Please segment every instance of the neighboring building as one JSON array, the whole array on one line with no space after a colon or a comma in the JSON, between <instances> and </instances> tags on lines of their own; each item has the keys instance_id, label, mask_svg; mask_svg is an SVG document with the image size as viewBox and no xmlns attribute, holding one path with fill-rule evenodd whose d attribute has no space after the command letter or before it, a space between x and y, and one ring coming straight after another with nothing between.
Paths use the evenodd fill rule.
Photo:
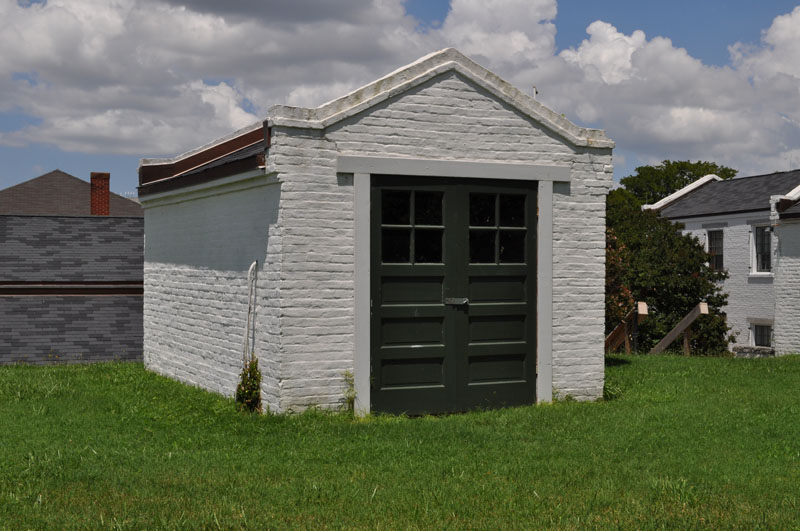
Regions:
<instances>
[{"instance_id":1,"label":"neighboring building","mask_svg":"<svg viewBox=\"0 0 800 531\"><path fill-rule=\"evenodd\" d=\"M767 350L782 354L800 351L800 204L800 170L726 180L711 175L704 177L653 205L644 206L659 211L663 217L683 224L686 232L698 237L712 255L712 266L726 270L730 277L724 281L724 290L728 293L727 320L735 337L734 350L749 353ZM748 347L764 347L755 350Z\"/></svg>"},{"instance_id":2,"label":"neighboring building","mask_svg":"<svg viewBox=\"0 0 800 531\"><path fill-rule=\"evenodd\" d=\"M248 315L248 267L257 260L258 272L253 341L263 375L262 396L270 411L285 412L312 406L332 408L342 405L348 371L354 375L357 411L436 412L550 401L554 392L584 400L602 397L604 374L604 318L605 198L612 181L611 142L602 131L578 127L451 48L423 58L318 109L272 106L265 121L173 159L141 161L139 195L145 211L145 365L154 371L227 395L233 395L242 365L242 346Z\"/></svg>"},{"instance_id":3,"label":"neighboring building","mask_svg":"<svg viewBox=\"0 0 800 531\"><path fill-rule=\"evenodd\" d=\"M0 364L17 363L47 363L61 361L142 360L143 213L139 203L110 192L108 173L92 173L92 184L55 169L55 171L0 191Z\"/></svg>"},{"instance_id":4,"label":"neighboring building","mask_svg":"<svg viewBox=\"0 0 800 531\"><path fill-rule=\"evenodd\" d=\"M92 172L95 177L90 183L57 169L43 175L4 189L0 190L0 215L88 217L102 215L118 218L126 217L143 218L142 206L137 202L109 191L110 174Z\"/></svg>"}]
</instances>

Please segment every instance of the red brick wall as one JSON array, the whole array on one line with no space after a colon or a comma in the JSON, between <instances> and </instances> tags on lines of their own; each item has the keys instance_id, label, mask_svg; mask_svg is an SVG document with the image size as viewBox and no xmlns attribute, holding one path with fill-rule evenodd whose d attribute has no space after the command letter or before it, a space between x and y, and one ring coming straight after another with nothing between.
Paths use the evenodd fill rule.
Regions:
<instances>
[{"instance_id":1,"label":"red brick wall","mask_svg":"<svg viewBox=\"0 0 800 531\"><path fill-rule=\"evenodd\" d=\"M91 172L91 215L100 215L107 216L110 214L109 205L109 197L110 189L109 185L110 177L110 173Z\"/></svg>"}]
</instances>

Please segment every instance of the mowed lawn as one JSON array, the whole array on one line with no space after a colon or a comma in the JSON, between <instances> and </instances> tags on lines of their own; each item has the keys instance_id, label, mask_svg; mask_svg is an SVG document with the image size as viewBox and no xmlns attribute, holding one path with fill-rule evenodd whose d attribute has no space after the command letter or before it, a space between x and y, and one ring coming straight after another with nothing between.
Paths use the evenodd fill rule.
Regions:
<instances>
[{"instance_id":1,"label":"mowed lawn","mask_svg":"<svg viewBox=\"0 0 800 531\"><path fill-rule=\"evenodd\" d=\"M408 418L380 416L356 421L343 414L308 413L295 416L255 416L235 412L231 401L146 372L139 363L46 367L0 367L0 528L358 528L400 529L477 528L696 528L719 527L800 529L800 356L761 360L637 356L609 358L606 384L614 399L594 403L562 402L554 404L440 417Z\"/></svg>"}]
</instances>

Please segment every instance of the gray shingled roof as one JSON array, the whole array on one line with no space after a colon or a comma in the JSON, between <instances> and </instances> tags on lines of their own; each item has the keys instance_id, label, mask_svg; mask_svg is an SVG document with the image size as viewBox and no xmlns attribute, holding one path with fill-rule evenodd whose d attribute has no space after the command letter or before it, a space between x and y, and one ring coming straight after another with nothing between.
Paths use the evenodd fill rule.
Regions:
<instances>
[{"instance_id":1,"label":"gray shingled roof","mask_svg":"<svg viewBox=\"0 0 800 531\"><path fill-rule=\"evenodd\" d=\"M771 195L782 195L789 192L800 184L800 170L747 177L719 181L713 181L701 187L661 209L661 216L672 219L741 212L760 211L770 209L769 199Z\"/></svg>"},{"instance_id":2,"label":"gray shingled roof","mask_svg":"<svg viewBox=\"0 0 800 531\"><path fill-rule=\"evenodd\" d=\"M0 191L0 215L43 215L66 216L91 216L90 198L91 194L91 184L58 169L48 173ZM142 207L135 201L111 192L109 204L111 217L143 217Z\"/></svg>"}]
</instances>

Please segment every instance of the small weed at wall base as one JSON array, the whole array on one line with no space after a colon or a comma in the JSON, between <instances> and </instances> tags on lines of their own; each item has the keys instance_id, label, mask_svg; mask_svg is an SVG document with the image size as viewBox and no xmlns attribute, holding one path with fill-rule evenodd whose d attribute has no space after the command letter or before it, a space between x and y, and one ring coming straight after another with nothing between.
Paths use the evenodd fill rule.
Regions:
<instances>
[{"instance_id":1,"label":"small weed at wall base","mask_svg":"<svg viewBox=\"0 0 800 531\"><path fill-rule=\"evenodd\" d=\"M261 386L261 373L258 367L258 360L253 356L245 365L241 374L240 381L236 388L235 400L239 411L258 412L262 412L261 394L260 390Z\"/></svg>"},{"instance_id":2,"label":"small weed at wall base","mask_svg":"<svg viewBox=\"0 0 800 531\"><path fill-rule=\"evenodd\" d=\"M348 370L344 372L343 376L345 384L344 403L345 411L354 415L355 409L355 401L356 397L354 377L353 372Z\"/></svg>"}]
</instances>

